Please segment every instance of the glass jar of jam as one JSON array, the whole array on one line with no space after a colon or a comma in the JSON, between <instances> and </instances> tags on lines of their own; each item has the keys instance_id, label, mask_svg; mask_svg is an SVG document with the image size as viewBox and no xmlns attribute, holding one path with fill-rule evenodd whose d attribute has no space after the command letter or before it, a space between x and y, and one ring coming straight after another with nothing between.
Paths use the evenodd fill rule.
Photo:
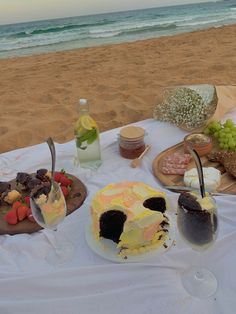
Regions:
<instances>
[{"instance_id":1,"label":"glass jar of jam","mask_svg":"<svg viewBox=\"0 0 236 314\"><path fill-rule=\"evenodd\" d=\"M184 148L185 152L189 152L188 151L187 147L189 146L197 151L197 152L199 156L203 156L211 152L213 145L211 137L201 133L193 133L184 137Z\"/></svg>"},{"instance_id":2,"label":"glass jar of jam","mask_svg":"<svg viewBox=\"0 0 236 314\"><path fill-rule=\"evenodd\" d=\"M140 156L140 155L145 149L145 144L144 139L145 135L145 131L143 128L134 126L129 126L125 127L120 130L119 139L119 147L120 155L125 158L130 159L134 159Z\"/></svg>"}]
</instances>

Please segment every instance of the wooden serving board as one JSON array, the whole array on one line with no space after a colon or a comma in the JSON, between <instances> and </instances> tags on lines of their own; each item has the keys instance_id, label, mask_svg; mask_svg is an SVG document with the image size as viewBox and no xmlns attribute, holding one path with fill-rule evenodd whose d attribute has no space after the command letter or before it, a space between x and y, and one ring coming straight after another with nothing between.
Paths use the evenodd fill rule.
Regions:
<instances>
[{"instance_id":1,"label":"wooden serving board","mask_svg":"<svg viewBox=\"0 0 236 314\"><path fill-rule=\"evenodd\" d=\"M7 206L3 205L5 206L0 206L0 235L7 234L11 235L23 233L29 233L37 232L43 228L36 223L30 222L27 218L20 222L15 225L11 225L4 221L3 218L4 214L11 209L11 205ZM72 175L66 174L69 178L73 180L70 193L66 199L67 209L67 215L70 214L81 206L86 198L87 194L87 190L85 186L79 179ZM13 189L19 190L17 187L15 179L9 182ZM24 195L22 191L18 191Z\"/></svg>"},{"instance_id":2,"label":"wooden serving board","mask_svg":"<svg viewBox=\"0 0 236 314\"><path fill-rule=\"evenodd\" d=\"M184 153L183 142L175 145L165 150L158 155L156 157L153 161L152 167L155 176L163 185L170 186L184 186L183 176L179 175L167 175L162 173L162 162L165 157L171 154L176 153ZM204 155L201 159L203 167L214 167L221 172L221 183L217 190L217 192L232 194L236 194L236 179L232 176L228 175L222 165L218 163L209 161ZM188 166L188 170L189 169L196 167L194 160L191 160Z\"/></svg>"}]
</instances>

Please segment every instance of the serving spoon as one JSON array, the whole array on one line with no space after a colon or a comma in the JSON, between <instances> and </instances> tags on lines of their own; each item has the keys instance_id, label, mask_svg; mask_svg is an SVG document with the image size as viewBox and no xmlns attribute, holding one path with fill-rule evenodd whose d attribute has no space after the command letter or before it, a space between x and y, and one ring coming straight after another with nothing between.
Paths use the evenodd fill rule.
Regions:
<instances>
[{"instance_id":1,"label":"serving spoon","mask_svg":"<svg viewBox=\"0 0 236 314\"><path fill-rule=\"evenodd\" d=\"M51 167L51 181L49 195L48 193L46 202L50 201L50 203L53 203L58 197L59 186L55 183L54 178L55 169L56 155L55 146L53 141L51 137L49 137L46 142L47 142L48 145L51 153L52 166ZM33 207L36 208L38 213L42 211L41 210L39 206L35 200L35 197L32 195L30 196L31 208Z\"/></svg>"},{"instance_id":2,"label":"serving spoon","mask_svg":"<svg viewBox=\"0 0 236 314\"><path fill-rule=\"evenodd\" d=\"M55 146L53 141L51 137L49 137L46 142L47 142L48 145L51 153L52 166L51 167L51 188L55 188L55 184L54 177L55 169L56 155Z\"/></svg>"},{"instance_id":3,"label":"serving spoon","mask_svg":"<svg viewBox=\"0 0 236 314\"><path fill-rule=\"evenodd\" d=\"M133 161L132 159L131 166L131 167L135 168L140 166L141 165L141 161L144 156L148 151L151 147L151 145L147 145L145 149L140 155L139 157L134 159Z\"/></svg>"},{"instance_id":4,"label":"serving spoon","mask_svg":"<svg viewBox=\"0 0 236 314\"><path fill-rule=\"evenodd\" d=\"M196 166L198 174L200 190L202 198L204 198L206 194L205 187L203 171L203 169L200 157L199 156L195 149L194 149L189 146L188 145L188 149L190 153L194 159Z\"/></svg>"},{"instance_id":5,"label":"serving spoon","mask_svg":"<svg viewBox=\"0 0 236 314\"><path fill-rule=\"evenodd\" d=\"M56 152L54 142L52 138L50 136L46 141L48 145L51 153L52 166L51 167L51 184L50 191L48 196L49 196L52 202L57 199L58 189L58 185L55 183L54 178L55 169L56 157Z\"/></svg>"}]
</instances>

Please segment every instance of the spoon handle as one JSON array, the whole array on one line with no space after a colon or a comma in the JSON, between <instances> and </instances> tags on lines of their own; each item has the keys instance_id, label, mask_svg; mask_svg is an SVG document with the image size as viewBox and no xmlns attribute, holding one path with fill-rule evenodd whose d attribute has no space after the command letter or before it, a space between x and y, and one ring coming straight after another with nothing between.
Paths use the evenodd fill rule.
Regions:
<instances>
[{"instance_id":1,"label":"spoon handle","mask_svg":"<svg viewBox=\"0 0 236 314\"><path fill-rule=\"evenodd\" d=\"M188 149L190 153L193 157L195 162L198 174L199 180L200 190L202 198L206 197L205 196L205 185L204 180L203 169L202 165L201 160L197 152L189 146Z\"/></svg>"},{"instance_id":2,"label":"spoon handle","mask_svg":"<svg viewBox=\"0 0 236 314\"><path fill-rule=\"evenodd\" d=\"M54 184L54 176L55 168L56 156L56 152L54 143L52 138L50 136L47 140L47 143L49 147L51 153L52 163L51 178L51 182L53 186Z\"/></svg>"},{"instance_id":3,"label":"spoon handle","mask_svg":"<svg viewBox=\"0 0 236 314\"><path fill-rule=\"evenodd\" d=\"M147 145L145 149L142 153L138 158L138 159L142 159L143 157L151 147L150 145Z\"/></svg>"}]
</instances>

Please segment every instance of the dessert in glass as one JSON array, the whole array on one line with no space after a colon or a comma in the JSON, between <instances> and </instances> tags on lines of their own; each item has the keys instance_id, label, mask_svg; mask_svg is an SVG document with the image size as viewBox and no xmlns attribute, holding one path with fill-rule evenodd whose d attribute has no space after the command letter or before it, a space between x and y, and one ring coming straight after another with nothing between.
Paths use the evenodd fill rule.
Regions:
<instances>
[{"instance_id":1,"label":"dessert in glass","mask_svg":"<svg viewBox=\"0 0 236 314\"><path fill-rule=\"evenodd\" d=\"M66 211L67 209L65 199L62 191L59 185L55 181L50 190L46 189L43 187L37 189L33 191L30 199L30 203L32 211L33 216L38 224L42 227L51 231L52 232L46 232L45 234L48 240L54 249L49 251L45 259L51 264L58 264L62 263L71 258L73 252L73 248L71 242L68 242L62 235L58 234L57 229L58 225L63 221L66 215Z\"/></svg>"},{"instance_id":2,"label":"dessert in glass","mask_svg":"<svg viewBox=\"0 0 236 314\"><path fill-rule=\"evenodd\" d=\"M217 209L215 201L209 194L205 194L203 197L196 193L192 193L185 192L180 194L178 201L177 218L177 225L180 233L185 242L195 250L202 251L206 250L213 245L216 239L218 231L218 226ZM182 277L182 283L186 290L193 296L201 298L209 297L214 294L217 288L217 281L214 275L208 269L200 267L195 267L185 272Z\"/></svg>"}]
</instances>

